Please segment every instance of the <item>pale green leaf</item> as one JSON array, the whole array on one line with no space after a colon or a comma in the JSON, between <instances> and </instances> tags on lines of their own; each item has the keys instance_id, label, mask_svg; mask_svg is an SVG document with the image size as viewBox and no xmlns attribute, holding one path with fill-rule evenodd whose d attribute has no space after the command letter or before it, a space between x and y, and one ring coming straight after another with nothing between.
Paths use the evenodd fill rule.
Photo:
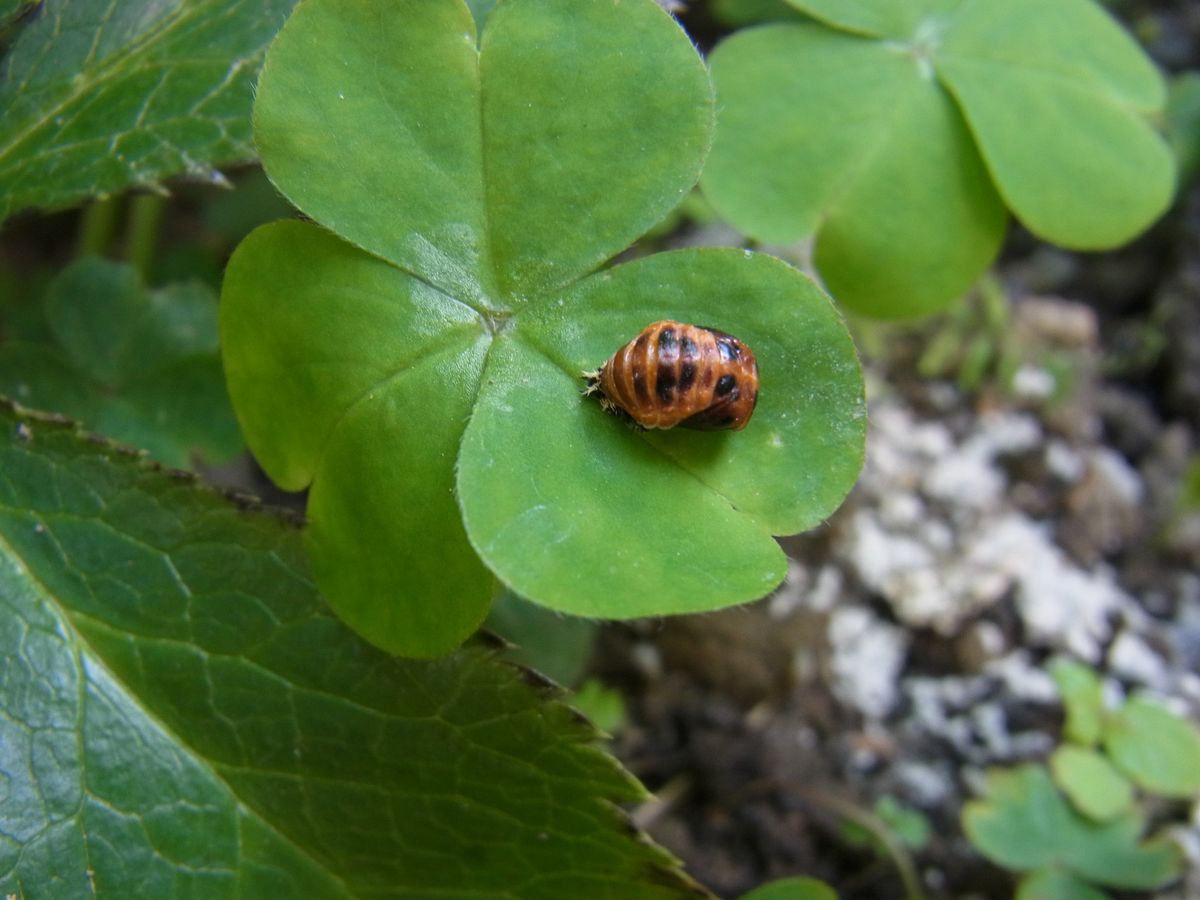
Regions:
<instances>
[{"instance_id":1,"label":"pale green leaf","mask_svg":"<svg viewBox=\"0 0 1200 900\"><path fill-rule=\"evenodd\" d=\"M1145 826L1144 818L1132 810L1104 824L1091 821L1074 810L1056 789L1049 773L1041 766L1027 765L1008 770L993 769L988 773L985 799L969 802L963 808L963 826L969 839L986 857L1002 867L1024 872L1049 867L1063 867L1084 879L1115 887L1150 889L1165 884L1177 876L1181 864L1177 848L1167 840L1140 840Z\"/></svg>"},{"instance_id":2,"label":"pale green leaf","mask_svg":"<svg viewBox=\"0 0 1200 900\"><path fill-rule=\"evenodd\" d=\"M740 900L837 900L837 894L826 884L816 879L805 877L792 877L769 882L741 896Z\"/></svg>"},{"instance_id":3,"label":"pale green leaf","mask_svg":"<svg viewBox=\"0 0 1200 900\"><path fill-rule=\"evenodd\" d=\"M1067 744L1056 749L1050 760L1050 768L1056 782L1078 810L1090 818L1099 821L1107 821L1128 810L1133 802L1133 788L1129 780L1118 771L1107 758L1094 750Z\"/></svg>"},{"instance_id":4,"label":"pale green leaf","mask_svg":"<svg viewBox=\"0 0 1200 900\"><path fill-rule=\"evenodd\" d=\"M1110 900L1109 895L1091 886L1069 872L1057 869L1042 869L1022 878L1017 889L1015 900Z\"/></svg>"},{"instance_id":5,"label":"pale green leaf","mask_svg":"<svg viewBox=\"0 0 1200 900\"><path fill-rule=\"evenodd\" d=\"M1090 0L790 0L824 25L772 25L740 32L719 46L711 57L720 110L718 137L704 177L704 189L718 210L748 236L775 243L815 238L815 266L839 302L870 315L898 317L928 313L959 297L993 260L1002 239L1005 204L1037 235L1068 247L1097 248L1120 244L1144 230L1170 203L1175 182L1171 152L1150 123L1165 103L1162 79L1136 43Z\"/></svg>"},{"instance_id":6,"label":"pale green leaf","mask_svg":"<svg viewBox=\"0 0 1200 900\"><path fill-rule=\"evenodd\" d=\"M1049 670L1057 686L1066 710L1065 735L1069 740L1084 746L1093 746L1100 740L1105 710L1101 683L1093 670L1084 664L1068 660L1059 660Z\"/></svg>"},{"instance_id":7,"label":"pale green leaf","mask_svg":"<svg viewBox=\"0 0 1200 900\"><path fill-rule=\"evenodd\" d=\"M1106 719L1103 738L1105 747L1115 764L1142 788L1163 796L1187 798L1200 793L1200 730L1192 723L1148 699L1135 697Z\"/></svg>"}]
</instances>

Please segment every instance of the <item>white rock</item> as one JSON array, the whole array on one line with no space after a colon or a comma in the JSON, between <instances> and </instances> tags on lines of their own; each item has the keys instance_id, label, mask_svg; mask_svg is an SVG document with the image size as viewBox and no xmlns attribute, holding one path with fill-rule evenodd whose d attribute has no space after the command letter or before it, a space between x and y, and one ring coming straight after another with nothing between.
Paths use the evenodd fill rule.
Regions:
<instances>
[{"instance_id":1,"label":"white rock","mask_svg":"<svg viewBox=\"0 0 1200 900\"><path fill-rule=\"evenodd\" d=\"M916 805L929 808L938 806L949 797L952 789L952 777L946 772L931 764L909 760L898 763L893 770L894 775L907 794Z\"/></svg>"},{"instance_id":2,"label":"white rock","mask_svg":"<svg viewBox=\"0 0 1200 900\"><path fill-rule=\"evenodd\" d=\"M1104 480L1117 496L1129 506L1135 506L1141 502L1145 491L1141 477L1123 456L1106 447L1098 447L1090 455L1089 464L1093 472Z\"/></svg>"},{"instance_id":3,"label":"white rock","mask_svg":"<svg viewBox=\"0 0 1200 900\"><path fill-rule=\"evenodd\" d=\"M1074 483L1082 477L1086 467L1083 457L1076 451L1060 439L1052 439L1047 444L1045 454L1045 463L1048 470L1054 475L1066 483Z\"/></svg>"},{"instance_id":4,"label":"white rock","mask_svg":"<svg viewBox=\"0 0 1200 900\"><path fill-rule=\"evenodd\" d=\"M907 646L907 636L903 630L878 619L862 606L839 607L831 614L828 632L832 653L833 692L842 702L857 709L868 719L882 719L893 709L898 699L899 673L902 667Z\"/></svg>"},{"instance_id":5,"label":"white rock","mask_svg":"<svg viewBox=\"0 0 1200 900\"><path fill-rule=\"evenodd\" d=\"M1125 628L1118 635L1110 647L1108 653L1108 662L1112 671L1128 679L1159 691L1167 691L1170 685L1170 673L1164 660L1141 637Z\"/></svg>"},{"instance_id":6,"label":"white rock","mask_svg":"<svg viewBox=\"0 0 1200 900\"><path fill-rule=\"evenodd\" d=\"M1013 375L1011 385L1013 391L1017 396L1032 400L1043 400L1051 396L1055 391L1057 384L1056 380L1052 374L1044 368L1028 364L1022 364Z\"/></svg>"},{"instance_id":7,"label":"white rock","mask_svg":"<svg viewBox=\"0 0 1200 900\"><path fill-rule=\"evenodd\" d=\"M984 668L985 673L999 678L1011 695L1026 701L1048 705L1060 703L1059 692L1053 679L1044 668L1033 664L1029 653L1022 649L1017 649L1003 657L987 663Z\"/></svg>"}]
</instances>

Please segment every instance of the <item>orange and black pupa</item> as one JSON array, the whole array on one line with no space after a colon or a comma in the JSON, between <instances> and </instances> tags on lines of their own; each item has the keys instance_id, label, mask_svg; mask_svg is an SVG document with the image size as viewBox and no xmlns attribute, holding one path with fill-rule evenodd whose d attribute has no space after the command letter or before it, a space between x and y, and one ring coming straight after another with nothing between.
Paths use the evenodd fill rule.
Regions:
<instances>
[{"instance_id":1,"label":"orange and black pupa","mask_svg":"<svg viewBox=\"0 0 1200 900\"><path fill-rule=\"evenodd\" d=\"M583 375L587 383L585 394L597 396L604 410L628 416L633 422L645 429L666 429L676 426L704 430L741 430L748 422L756 406L759 386L757 362L751 349L736 337L714 329L664 319L648 326L635 338L614 353L598 370Z\"/></svg>"}]
</instances>

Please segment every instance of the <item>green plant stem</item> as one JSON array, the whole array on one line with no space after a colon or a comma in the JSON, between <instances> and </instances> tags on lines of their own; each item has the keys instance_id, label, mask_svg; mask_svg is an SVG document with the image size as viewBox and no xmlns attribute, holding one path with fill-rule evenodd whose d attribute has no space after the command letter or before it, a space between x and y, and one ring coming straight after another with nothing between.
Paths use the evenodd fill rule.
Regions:
<instances>
[{"instance_id":1,"label":"green plant stem","mask_svg":"<svg viewBox=\"0 0 1200 900\"><path fill-rule=\"evenodd\" d=\"M84 210L80 227L77 255L81 257L104 254L111 244L120 207L121 197L114 195L92 201Z\"/></svg>"},{"instance_id":2,"label":"green plant stem","mask_svg":"<svg viewBox=\"0 0 1200 900\"><path fill-rule=\"evenodd\" d=\"M837 815L853 822L871 833L888 852L904 885L906 900L927 900L911 855L888 826L874 814L834 794L820 789L803 788L798 791L804 798L817 805L826 807Z\"/></svg>"},{"instance_id":3,"label":"green plant stem","mask_svg":"<svg viewBox=\"0 0 1200 900\"><path fill-rule=\"evenodd\" d=\"M158 242L159 231L166 204L165 197L155 192L137 195L132 201L126 233L126 257L143 281L148 281Z\"/></svg>"}]
</instances>

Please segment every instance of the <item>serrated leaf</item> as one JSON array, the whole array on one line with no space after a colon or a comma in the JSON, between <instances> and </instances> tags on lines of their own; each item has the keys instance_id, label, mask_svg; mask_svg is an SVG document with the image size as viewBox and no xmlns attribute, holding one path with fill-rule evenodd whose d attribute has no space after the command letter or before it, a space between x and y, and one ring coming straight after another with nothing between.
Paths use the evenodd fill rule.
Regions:
<instances>
[{"instance_id":1,"label":"serrated leaf","mask_svg":"<svg viewBox=\"0 0 1200 900\"><path fill-rule=\"evenodd\" d=\"M154 185L168 176L185 173L208 180L218 178L211 165L253 158L249 127L253 84L264 50L296 0L170 0L158 3L111 3L106 0L47 0L36 19L23 30L5 59L4 76L0 81L0 109L6 110L0 128L0 219L27 206L53 207L135 186Z\"/></svg>"},{"instance_id":2,"label":"serrated leaf","mask_svg":"<svg viewBox=\"0 0 1200 900\"><path fill-rule=\"evenodd\" d=\"M1070 247L1110 247L1134 237L1167 208L1175 181L1171 153L1148 121L1165 102L1161 77L1131 39L1089 0L1044 3L1039 0L789 0L828 26L772 26L740 32L720 45L711 57L722 120L703 186L720 213L754 238L777 242L816 236L816 265L840 302L871 315L899 317L926 313L955 299L991 262L1002 238L1005 203L1025 225L1044 238Z\"/></svg>"},{"instance_id":3,"label":"serrated leaf","mask_svg":"<svg viewBox=\"0 0 1200 900\"><path fill-rule=\"evenodd\" d=\"M1200 731L1191 723L1150 700L1136 696L1106 718L1103 737L1105 748L1115 764L1144 789L1163 796L1187 798L1200 793Z\"/></svg>"},{"instance_id":4,"label":"serrated leaf","mask_svg":"<svg viewBox=\"0 0 1200 900\"><path fill-rule=\"evenodd\" d=\"M523 597L555 609L608 617L712 608L765 595L784 574L783 557L770 534L812 526L836 507L858 473L864 428L861 377L850 339L826 297L790 267L739 253L689 253L589 276L593 269L677 205L697 177L712 125L711 95L704 68L687 37L652 0L507 0L493 10L477 48L469 11L459 2L401 4L394 20L340 0L310 0L284 28L266 63L255 117L267 172L302 209L368 254L311 225L291 223L260 228L234 255L224 284L222 340L234 403L253 450L274 480L295 490L312 482L309 545L319 582L336 607L370 639L397 652L430 655L452 648L482 617L493 593L489 569ZM739 435L638 434L582 396L582 370L595 368L652 320L669 315L722 328L747 339L759 355L764 387L754 423Z\"/></svg>"},{"instance_id":5,"label":"serrated leaf","mask_svg":"<svg viewBox=\"0 0 1200 900\"><path fill-rule=\"evenodd\" d=\"M45 306L51 340L43 343L17 342L0 345L0 390L26 405L68 415L99 431L148 452L166 464L187 467L195 454L211 462L224 461L242 449L241 439L227 397L217 349L217 308L213 290L198 283L183 283L148 292L130 266L100 259L82 259L62 270L49 285Z\"/></svg>"},{"instance_id":6,"label":"serrated leaf","mask_svg":"<svg viewBox=\"0 0 1200 900\"><path fill-rule=\"evenodd\" d=\"M431 664L396 660L363 642L326 611L306 575L297 526L273 514L245 509L204 488L84 437L71 426L17 414L0 411L0 651L6 661L0 681L0 835L0 892L34 900L140 896L271 897L684 897L699 893L660 850L632 835L610 804L643 797L640 787L593 744L596 734L566 707L478 646Z\"/></svg>"},{"instance_id":7,"label":"serrated leaf","mask_svg":"<svg viewBox=\"0 0 1200 900\"><path fill-rule=\"evenodd\" d=\"M1050 760L1050 768L1056 782L1078 810L1090 818L1099 821L1107 821L1128 810L1133 804L1133 786L1104 756L1093 750L1071 745L1063 745L1056 749Z\"/></svg>"},{"instance_id":8,"label":"serrated leaf","mask_svg":"<svg viewBox=\"0 0 1200 900\"><path fill-rule=\"evenodd\" d=\"M1102 729L1105 710L1101 683L1093 670L1084 664L1068 660L1060 660L1051 667L1050 672L1062 698L1066 713L1064 728L1065 736L1075 743L1090 747L1099 741Z\"/></svg>"},{"instance_id":9,"label":"serrated leaf","mask_svg":"<svg viewBox=\"0 0 1200 900\"><path fill-rule=\"evenodd\" d=\"M1033 873L1021 879L1016 892L1015 900L1110 900L1108 895L1094 888L1070 873L1055 869L1045 869Z\"/></svg>"},{"instance_id":10,"label":"serrated leaf","mask_svg":"<svg viewBox=\"0 0 1200 900\"><path fill-rule=\"evenodd\" d=\"M968 802L963 809L963 827L972 843L989 859L999 865L1016 871L1031 871L1047 867L1064 867L1083 879L1114 887L1150 889L1164 884L1176 877L1180 867L1179 852L1172 843L1161 839L1140 841L1145 825L1143 818L1133 810L1105 823L1094 822L1077 813L1057 791L1049 773L1041 766L1027 765L1008 770L994 769L988 772L985 799Z\"/></svg>"}]
</instances>

